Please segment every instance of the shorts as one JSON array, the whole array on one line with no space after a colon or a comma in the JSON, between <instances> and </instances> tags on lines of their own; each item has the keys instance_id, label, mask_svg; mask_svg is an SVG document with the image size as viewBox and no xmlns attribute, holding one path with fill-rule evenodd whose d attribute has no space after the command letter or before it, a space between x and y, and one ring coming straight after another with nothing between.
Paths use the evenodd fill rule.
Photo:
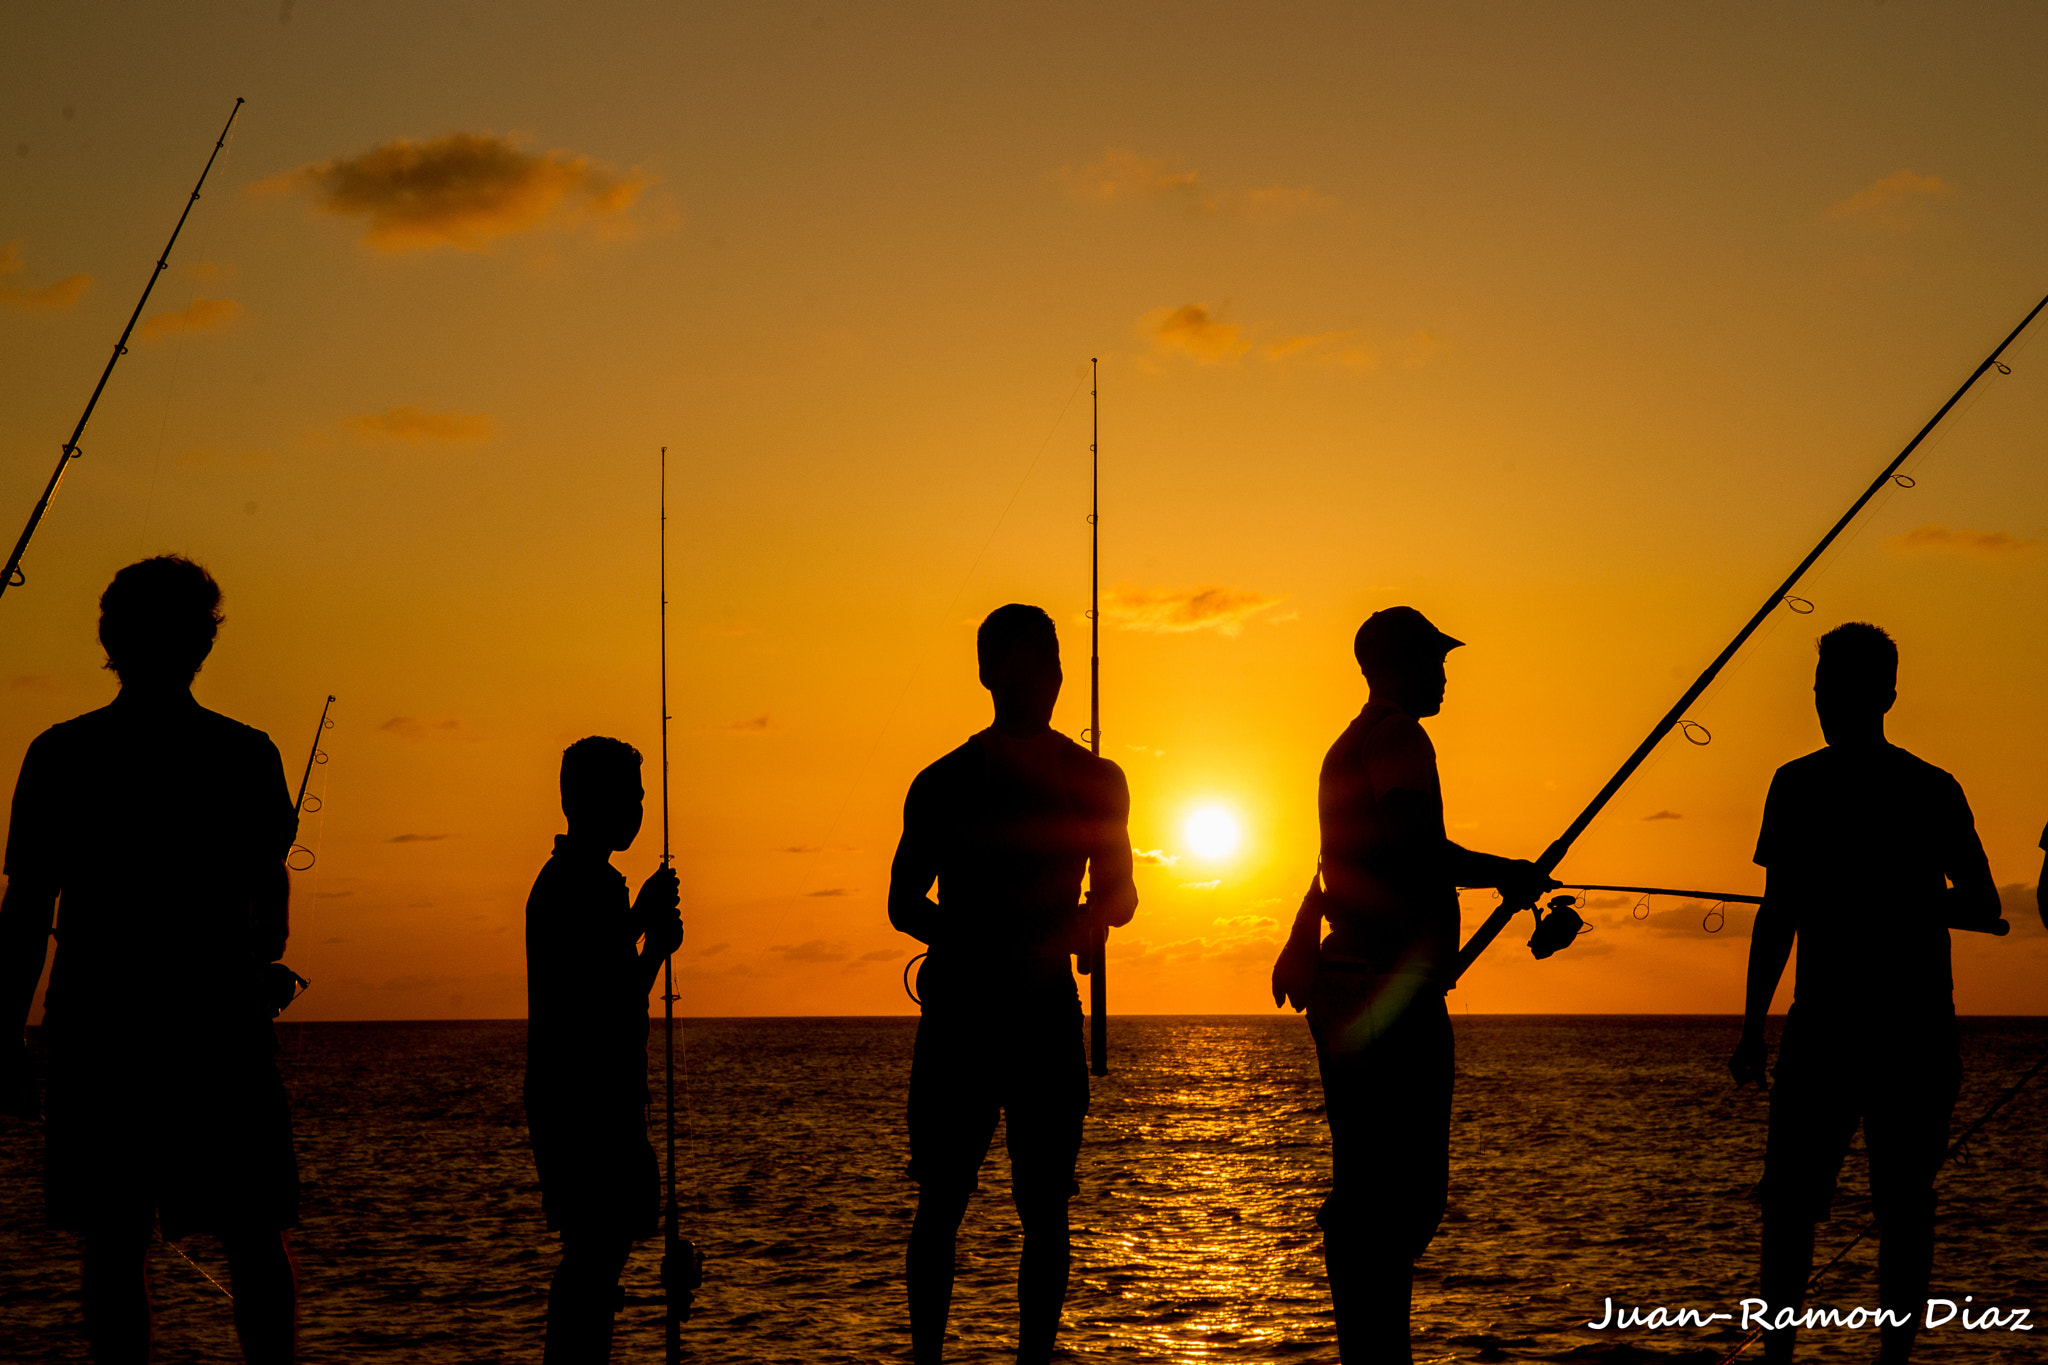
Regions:
<instances>
[{"instance_id":1,"label":"shorts","mask_svg":"<svg viewBox=\"0 0 2048 1365\"><path fill-rule=\"evenodd\" d=\"M1784 1032L1772 1088L1764 1177L1759 1191L1765 1215L1815 1222L1828 1221L1841 1166L1860 1122L1869 1156L1873 1212L1891 1227L1931 1222L1934 1206L1933 1182L1947 1150L1949 1124L1961 1081L1953 1021L1946 1021L1908 1038L1878 1042L1833 1039L1801 1019L1795 1006Z\"/></svg>"},{"instance_id":2,"label":"shorts","mask_svg":"<svg viewBox=\"0 0 2048 1365\"><path fill-rule=\"evenodd\" d=\"M661 1181L658 1163L647 1135L644 1109L639 1104L606 1106L537 1105L528 1100L529 1132L542 1191L543 1210L548 1229L570 1235L587 1234L640 1240L660 1233Z\"/></svg>"},{"instance_id":3,"label":"shorts","mask_svg":"<svg viewBox=\"0 0 2048 1365\"><path fill-rule=\"evenodd\" d=\"M1451 1104L1455 1071L1455 1045L1441 991L1419 976L1374 976L1325 966L1318 973L1307 1017L1317 1050L1332 1141L1332 1192L1317 1215L1328 1239L1365 1251L1411 1261L1426 1249L1443 1217L1448 1197Z\"/></svg>"},{"instance_id":4,"label":"shorts","mask_svg":"<svg viewBox=\"0 0 2048 1365\"><path fill-rule=\"evenodd\" d=\"M159 1224L167 1241L195 1232L219 1234L277 1231L297 1225L299 1187L287 1094L276 1064L274 1034L265 1020L227 1035L104 1035L98 1029L82 1037L60 1027L45 1029L50 1043L45 1162L46 1217L50 1227L79 1232Z\"/></svg>"},{"instance_id":5,"label":"shorts","mask_svg":"<svg viewBox=\"0 0 2048 1365\"><path fill-rule=\"evenodd\" d=\"M920 1021L915 1043L908 1108L912 1179L933 1193L973 1191L999 1119L1003 1120L1016 1199L1068 1199L1078 1193L1075 1174L1090 1092L1078 1000L1019 1011L1003 1010L994 1022L986 1014L927 1013Z\"/></svg>"}]
</instances>

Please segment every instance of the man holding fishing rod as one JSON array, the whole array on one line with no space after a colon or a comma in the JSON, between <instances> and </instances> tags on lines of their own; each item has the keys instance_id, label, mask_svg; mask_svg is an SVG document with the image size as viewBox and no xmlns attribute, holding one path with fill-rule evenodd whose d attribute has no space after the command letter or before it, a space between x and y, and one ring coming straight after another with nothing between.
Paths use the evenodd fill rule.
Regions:
<instances>
[{"instance_id":1,"label":"man holding fishing rod","mask_svg":"<svg viewBox=\"0 0 2048 1365\"><path fill-rule=\"evenodd\" d=\"M61 899L61 919L42 1032L49 1051L46 1187L48 1223L84 1235L83 1310L94 1361L146 1362L153 1334L146 1263L154 1228L173 1242L193 1231L218 1234L227 1256L236 1324L246 1361L280 1365L296 1357L296 1283L285 1231L297 1222L298 1181L286 1094L276 1064L274 974L287 940L289 884L285 861L296 823L279 753L266 735L202 707L189 690L221 625L219 587L201 566L167 555L122 568L102 596L99 638L121 687L112 704L48 729L30 745L15 794L6 852L7 893L0 907L0 1014L12 1036L0 1050L0 1105L18 1117L36 1117L36 1095L21 1038Z\"/></svg>"},{"instance_id":2,"label":"man holding fishing rod","mask_svg":"<svg viewBox=\"0 0 2048 1365\"><path fill-rule=\"evenodd\" d=\"M1963 791L1952 776L1886 741L1884 718L1896 700L1898 649L1883 629L1851 622L1821 636L1813 693L1826 747L1779 768L1769 790L1754 861L1767 869L1766 891L1752 928L1743 1034L1729 1065L1738 1085L1766 1081L1765 1020L1796 938L1798 954L1793 998L1775 1070L1762 1187L1762 1294L1772 1313L1803 1304L1818 1223L1829 1218L1837 1175L1860 1120L1868 1148L1873 1209L1880 1228L1880 1305L1900 1316L1880 1329L1883 1365L1906 1362L1920 1323L1932 1270L1936 1174L1944 1159L1960 1077L1948 930L1998 921L1999 897ZM1766 1334L1766 1360L1778 1365L1792 1358L1796 1328Z\"/></svg>"},{"instance_id":3,"label":"man holding fishing rod","mask_svg":"<svg viewBox=\"0 0 2048 1365\"><path fill-rule=\"evenodd\" d=\"M1525 905L1556 884L1533 864L1467 850L1447 839L1434 747L1419 722L1440 712L1446 691L1445 658L1460 642L1437 630L1419 611L1405 605L1376 612L1357 631L1353 651L1369 686L1369 701L1325 756L1319 783L1321 866L1272 975L1275 1003L1306 1009L1317 1050L1332 1141L1332 1191L1319 1212L1342 1359L1352 1365L1399 1365L1410 1360L1409 1319L1413 1264L1429 1244L1446 1208L1454 1055L1444 993L1456 979L1460 928L1458 887L1492 887Z\"/></svg>"},{"instance_id":4,"label":"man holding fishing rod","mask_svg":"<svg viewBox=\"0 0 2048 1365\"><path fill-rule=\"evenodd\" d=\"M1019 1275L1019 1363L1035 1365L1051 1360L1069 1277L1069 1210L1089 1091L1079 1000L1068 957L1093 947L1102 925L1126 925L1136 910L1126 782L1120 769L1049 728L1063 680L1054 622L1039 608L1011 603L990 614L976 636L980 679L994 699L994 723L918 774L905 801L904 830L891 870L889 909L892 925L930 947L918 984L923 1012L915 1042L908 1111L912 1177L920 1189L905 1267L916 1365L936 1365L942 1358L954 1277L955 1238L999 1119L1005 1123L1014 1199L1025 1232Z\"/></svg>"},{"instance_id":5,"label":"man holding fishing rod","mask_svg":"<svg viewBox=\"0 0 2048 1365\"><path fill-rule=\"evenodd\" d=\"M588 736L565 749L560 770L561 803L568 825L532 888L526 909L529 1010L525 1103L547 1225L562 1236L563 1257L549 1288L544 1365L600 1365L610 1359L620 1277L634 1242L660 1232L660 1174L647 1133L647 999L664 961L683 941L677 874L666 864L651 875L629 903L626 880L610 863L611 854L632 847L644 820L642 755L622 740Z\"/></svg>"}]
</instances>

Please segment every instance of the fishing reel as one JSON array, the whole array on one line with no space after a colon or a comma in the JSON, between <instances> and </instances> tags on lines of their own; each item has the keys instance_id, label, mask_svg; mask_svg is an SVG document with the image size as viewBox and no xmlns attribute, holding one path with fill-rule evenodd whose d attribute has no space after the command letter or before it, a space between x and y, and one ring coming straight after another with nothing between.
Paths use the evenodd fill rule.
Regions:
<instances>
[{"instance_id":1,"label":"fishing reel","mask_svg":"<svg viewBox=\"0 0 2048 1365\"><path fill-rule=\"evenodd\" d=\"M660 1277L670 1312L675 1321L688 1321L692 1315L695 1293L703 1284L704 1253L692 1242L675 1234L672 1225L660 1268Z\"/></svg>"},{"instance_id":2,"label":"fishing reel","mask_svg":"<svg viewBox=\"0 0 2048 1365\"><path fill-rule=\"evenodd\" d=\"M1559 895L1551 898L1543 909L1531 908L1536 917L1535 929L1527 943L1535 959L1542 960L1569 946L1578 936L1591 928L1575 909L1579 899L1571 895Z\"/></svg>"},{"instance_id":3,"label":"fishing reel","mask_svg":"<svg viewBox=\"0 0 2048 1365\"><path fill-rule=\"evenodd\" d=\"M272 1018L276 1017L310 987L309 981L281 962L271 962L260 967L260 991Z\"/></svg>"}]
</instances>

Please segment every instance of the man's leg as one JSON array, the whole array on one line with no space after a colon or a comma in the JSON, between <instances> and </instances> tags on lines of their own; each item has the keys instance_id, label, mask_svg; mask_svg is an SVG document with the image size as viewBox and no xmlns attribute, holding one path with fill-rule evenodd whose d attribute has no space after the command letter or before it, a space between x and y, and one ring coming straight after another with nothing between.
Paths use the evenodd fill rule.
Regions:
<instances>
[{"instance_id":1,"label":"man's leg","mask_svg":"<svg viewBox=\"0 0 2048 1365\"><path fill-rule=\"evenodd\" d=\"M942 1359L955 1275L956 1236L973 1189L926 1185L920 1189L906 1260L906 1277L914 1356L915 1365L937 1365Z\"/></svg>"},{"instance_id":2,"label":"man's leg","mask_svg":"<svg viewBox=\"0 0 2048 1365\"><path fill-rule=\"evenodd\" d=\"M1880 1226L1879 1278L1881 1306L1907 1316L1906 1324L1881 1328L1881 1365L1904 1365L1916 1338L1929 1289L1933 1259L1936 1200L1933 1185L1945 1153L1960 1074L1952 1046L1946 1052L1908 1060L1900 1069L1906 1076L1873 1104L1865 1123L1874 1211Z\"/></svg>"},{"instance_id":3,"label":"man's leg","mask_svg":"<svg viewBox=\"0 0 2048 1365\"><path fill-rule=\"evenodd\" d=\"M619 1303L619 1280L632 1246L630 1238L607 1230L563 1229L563 1257L549 1289L543 1365L602 1365L610 1359L615 1314Z\"/></svg>"},{"instance_id":4,"label":"man's leg","mask_svg":"<svg viewBox=\"0 0 2048 1365\"><path fill-rule=\"evenodd\" d=\"M927 1014L920 1022L915 1042L907 1112L911 1156L910 1171L920 1190L906 1255L905 1271L914 1360L917 1365L937 1365L942 1359L955 1275L956 1237L1000 1116L990 1072L1002 1065L971 1020Z\"/></svg>"},{"instance_id":5,"label":"man's leg","mask_svg":"<svg viewBox=\"0 0 2048 1365\"><path fill-rule=\"evenodd\" d=\"M1761 1256L1761 1294L1773 1316L1783 1307L1801 1308L1810 1272L1815 1239L1815 1222L1797 1210L1778 1212L1767 1203L1764 1210ZM1783 1365L1791 1359L1796 1340L1796 1327L1765 1332L1765 1358L1769 1365Z\"/></svg>"},{"instance_id":6,"label":"man's leg","mask_svg":"<svg viewBox=\"0 0 2048 1365\"><path fill-rule=\"evenodd\" d=\"M1033 1196L1020 1193L1016 1200L1024 1235L1018 1283L1019 1307L1019 1342L1017 1358L1021 1365L1040 1365L1051 1360L1069 1283L1071 1252L1068 1199L1062 1193Z\"/></svg>"},{"instance_id":7,"label":"man's leg","mask_svg":"<svg viewBox=\"0 0 2048 1365\"><path fill-rule=\"evenodd\" d=\"M296 1358L297 1328L296 1268L285 1231L265 1231L228 1234L223 1240L234 1298L234 1317L245 1360L251 1365L292 1365Z\"/></svg>"},{"instance_id":8,"label":"man's leg","mask_svg":"<svg viewBox=\"0 0 2048 1365\"><path fill-rule=\"evenodd\" d=\"M1828 1219L1840 1169L1859 1123L1857 1058L1810 1044L1796 1008L1786 1026L1770 1096L1764 1175L1761 1183L1762 1231L1760 1291L1773 1317L1783 1308L1801 1309L1811 1268L1817 1224ZM1766 1365L1784 1365L1793 1357L1797 1328L1767 1331L1764 1340Z\"/></svg>"},{"instance_id":9,"label":"man's leg","mask_svg":"<svg viewBox=\"0 0 2048 1365\"><path fill-rule=\"evenodd\" d=\"M147 1259L153 1229L148 1222L125 1222L98 1227L86 1233L83 1268L83 1312L91 1356L96 1365L143 1365L150 1357L152 1331Z\"/></svg>"}]
</instances>

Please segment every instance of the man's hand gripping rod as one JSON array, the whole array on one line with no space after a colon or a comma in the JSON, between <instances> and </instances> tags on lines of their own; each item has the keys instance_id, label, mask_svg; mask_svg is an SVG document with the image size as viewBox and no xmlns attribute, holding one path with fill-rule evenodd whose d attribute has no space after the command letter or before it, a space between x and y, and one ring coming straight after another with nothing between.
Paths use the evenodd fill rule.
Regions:
<instances>
[{"instance_id":1,"label":"man's hand gripping rod","mask_svg":"<svg viewBox=\"0 0 2048 1365\"><path fill-rule=\"evenodd\" d=\"M1685 713L1777 606L1789 599L1792 589L1886 483L1894 479L1904 462L1983 375L1994 367L2010 372L1998 359L2048 304L2045 296L1982 362L1801 561L1663 717L1581 813L1534 864L1546 877L1556 870L1576 840L1673 727L1680 725ZM1505 898L1461 949L1452 985L1490 945L1517 911L1534 908L1534 898Z\"/></svg>"}]
</instances>

